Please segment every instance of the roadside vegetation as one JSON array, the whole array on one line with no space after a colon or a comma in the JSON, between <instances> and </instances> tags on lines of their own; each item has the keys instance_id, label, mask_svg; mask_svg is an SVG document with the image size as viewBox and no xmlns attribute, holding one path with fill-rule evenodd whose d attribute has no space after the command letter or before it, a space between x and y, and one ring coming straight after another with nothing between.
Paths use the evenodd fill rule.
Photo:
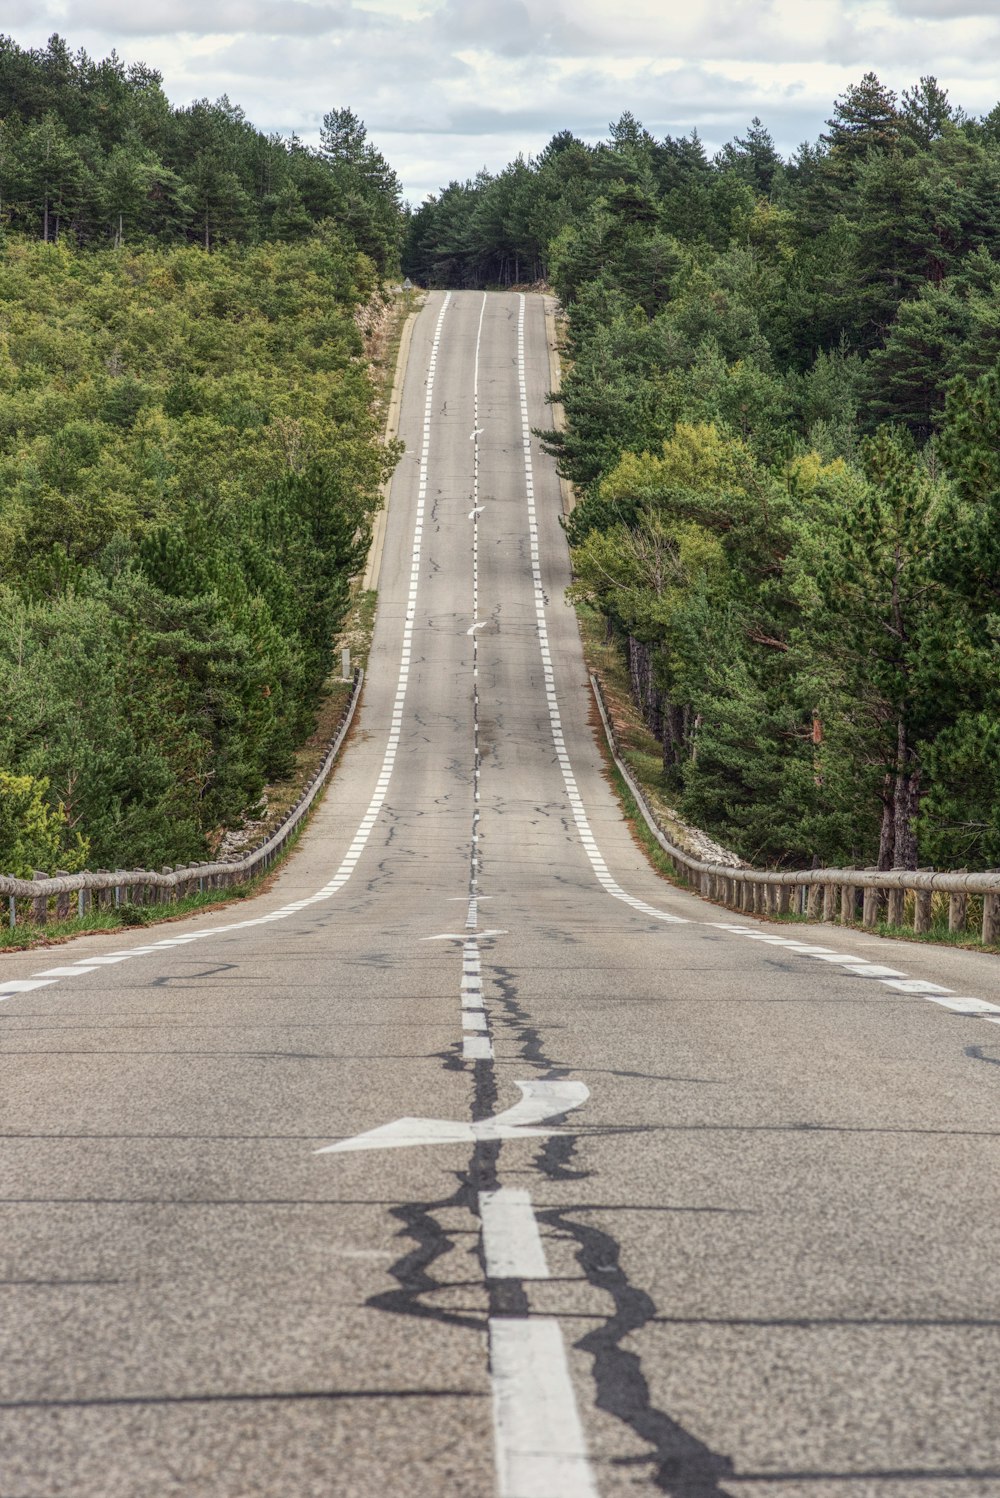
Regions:
<instances>
[{"instance_id":1,"label":"roadside vegetation","mask_svg":"<svg viewBox=\"0 0 1000 1498\"><path fill-rule=\"evenodd\" d=\"M933 78L923 78L898 99L870 73L836 101L822 138L782 160L760 120L710 160L697 137L657 140L627 113L595 148L562 132L538 158L445 189L411 218L403 268L431 284L476 285L548 280L565 308L564 431L547 437L579 499L567 524L575 568L574 596L600 615L657 749L658 765L645 767L667 805L749 861L777 866L982 867L1000 864L1000 657L996 580L1000 555L1000 111L975 119L954 106Z\"/></svg>"},{"instance_id":2,"label":"roadside vegetation","mask_svg":"<svg viewBox=\"0 0 1000 1498\"><path fill-rule=\"evenodd\" d=\"M395 448L382 446L382 377L361 332L384 301L383 278L397 263L402 220L397 180L349 109L328 114L319 150L260 134L228 100L173 110L150 69L71 53L59 37L37 53L0 40L0 871L28 878L35 870L176 865L208 857L223 834L259 809L264 787L291 775L340 702L328 680L339 663L338 630L351 630L356 654L370 625L371 601L351 594Z\"/></svg>"}]
</instances>

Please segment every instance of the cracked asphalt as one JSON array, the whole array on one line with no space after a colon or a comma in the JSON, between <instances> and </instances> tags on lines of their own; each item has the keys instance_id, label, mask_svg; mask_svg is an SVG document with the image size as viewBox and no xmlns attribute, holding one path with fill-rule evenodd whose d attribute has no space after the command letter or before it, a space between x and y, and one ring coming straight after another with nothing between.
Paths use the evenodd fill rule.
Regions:
<instances>
[{"instance_id":1,"label":"cracked asphalt","mask_svg":"<svg viewBox=\"0 0 1000 1498\"><path fill-rule=\"evenodd\" d=\"M611 879L669 921L626 905L598 882L557 751L536 616L518 377L518 296L432 293L415 327L400 421L407 448L392 488L373 651L359 721L319 813L272 889L252 903L162 927L196 942L151 950L161 927L0 958L0 978L17 979L117 952L128 956L0 1001L0 1498L320 1498L486 1498L498 1490L489 1321L553 1318L560 1327L594 1489L604 1498L661 1492L679 1498L997 1498L1000 1493L1000 1284L996 1271L1000 1197L1000 1026L753 936L764 929L663 883L634 846L605 778L574 616L563 600L568 564L555 468L533 438L530 452L553 689L574 785ZM315 1151L402 1118L482 1121L511 1106L525 1079L581 1081L590 1098L545 1136L320 1155ZM985 1001L1000 1002L997 959L801 924L791 936ZM528 1191L550 1272L547 1279L490 1279L484 1270L477 1197L501 1185ZM463 934L473 894L491 1058L467 1058L460 1009ZM528 422L547 427L548 360L542 298L527 296L523 330ZM407 686L386 797L343 886L308 904L342 867L382 772L402 664ZM474 365L478 337L478 632L472 612ZM420 458L435 332L439 334L426 460ZM416 573L411 572L421 472L427 496ZM510 1498L575 1498L566 1484ZM412 648L404 660L404 627L415 577Z\"/></svg>"}]
</instances>

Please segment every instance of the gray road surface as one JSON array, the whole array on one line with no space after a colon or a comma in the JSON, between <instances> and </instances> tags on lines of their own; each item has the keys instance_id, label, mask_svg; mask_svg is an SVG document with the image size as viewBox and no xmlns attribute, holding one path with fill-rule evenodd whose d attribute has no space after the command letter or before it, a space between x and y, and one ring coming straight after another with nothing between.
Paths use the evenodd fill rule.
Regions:
<instances>
[{"instance_id":1,"label":"gray road surface","mask_svg":"<svg viewBox=\"0 0 1000 1498\"><path fill-rule=\"evenodd\" d=\"M562 599L568 571L554 467L527 432L547 423L548 368L541 297L434 293L417 323L401 411L407 451L393 485L375 642L359 727L303 846L265 897L225 912L0 960L0 1218L0 1498L311 1498L334 1494L362 1498L602 1498L661 1492L680 1498L963 1498L1000 1494L998 1203L1000 1014L957 999L1000 1004L996 960L819 927L773 928L734 916L659 881L636 851L603 776L574 618Z\"/></svg>"}]
</instances>

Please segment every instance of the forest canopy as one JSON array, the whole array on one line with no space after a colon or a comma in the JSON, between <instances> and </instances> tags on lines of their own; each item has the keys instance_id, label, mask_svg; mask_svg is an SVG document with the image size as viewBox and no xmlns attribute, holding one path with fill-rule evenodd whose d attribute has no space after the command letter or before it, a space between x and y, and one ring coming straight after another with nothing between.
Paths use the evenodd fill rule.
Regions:
<instances>
[{"instance_id":1,"label":"forest canopy","mask_svg":"<svg viewBox=\"0 0 1000 1498\"><path fill-rule=\"evenodd\" d=\"M409 274L437 286L549 282L566 310L565 431L547 438L580 499L569 523L578 598L602 613L628 660L635 695L662 748L664 786L684 813L749 859L784 865L979 866L1000 864L1000 110L978 119L957 108L932 76L897 95L870 72L835 102L822 135L784 159L760 119L710 158L697 135L657 140L628 112L596 146L561 131L538 156L445 188L412 215L403 259Z\"/></svg>"}]
</instances>

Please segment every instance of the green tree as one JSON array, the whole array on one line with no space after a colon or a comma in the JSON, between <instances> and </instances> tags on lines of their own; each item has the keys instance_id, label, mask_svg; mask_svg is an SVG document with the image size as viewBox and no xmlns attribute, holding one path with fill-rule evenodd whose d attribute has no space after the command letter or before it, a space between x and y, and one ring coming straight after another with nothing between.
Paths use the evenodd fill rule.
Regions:
<instances>
[{"instance_id":1,"label":"green tree","mask_svg":"<svg viewBox=\"0 0 1000 1498\"><path fill-rule=\"evenodd\" d=\"M68 827L65 809L62 805L53 806L48 802L49 781L27 775L17 775L0 768L0 868L15 878L32 879L38 870L52 874L58 869L72 874L86 862L88 843Z\"/></svg>"}]
</instances>

